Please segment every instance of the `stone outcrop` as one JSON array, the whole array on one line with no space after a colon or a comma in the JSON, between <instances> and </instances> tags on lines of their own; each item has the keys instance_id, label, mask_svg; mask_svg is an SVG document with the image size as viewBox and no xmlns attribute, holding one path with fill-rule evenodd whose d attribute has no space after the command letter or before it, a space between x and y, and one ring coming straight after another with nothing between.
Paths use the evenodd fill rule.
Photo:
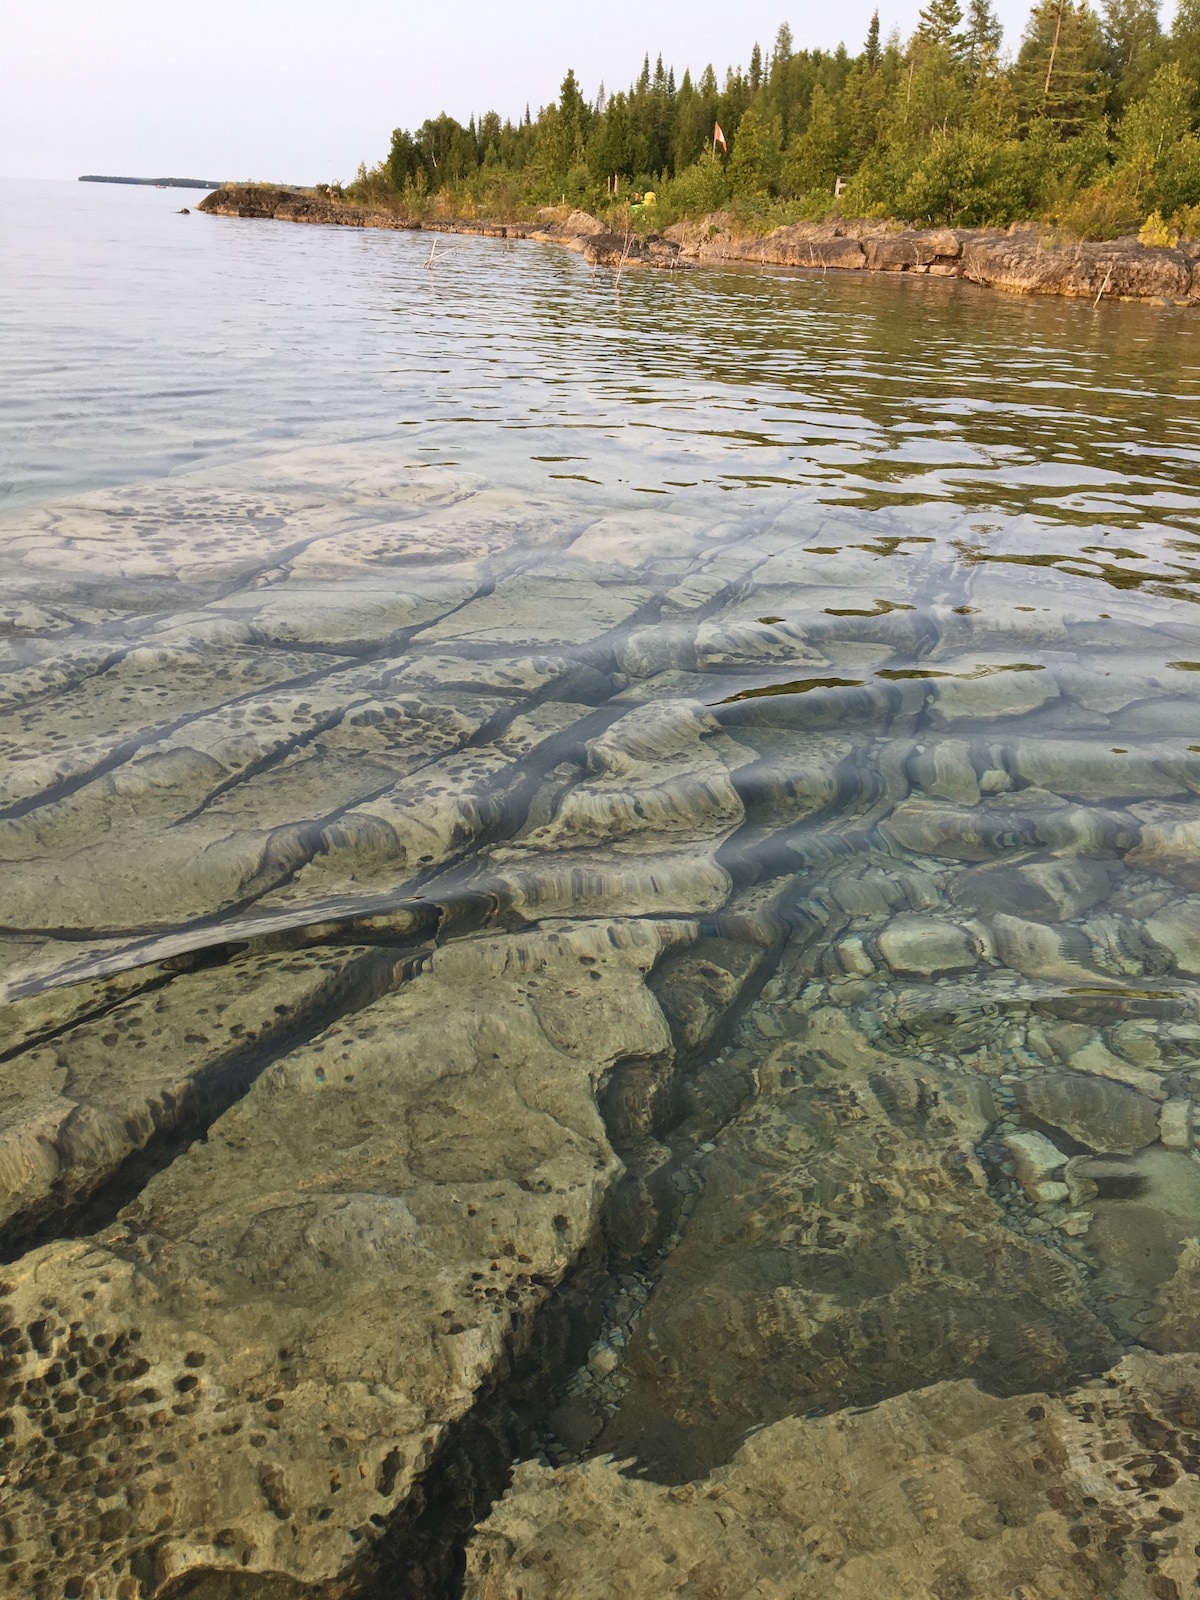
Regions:
<instances>
[{"instance_id":1,"label":"stone outcrop","mask_svg":"<svg viewBox=\"0 0 1200 1600\"><path fill-rule=\"evenodd\" d=\"M247 218L270 219L326 225L396 229L419 228L419 223L404 218L401 214L348 205L331 197L322 197L319 192L285 189L267 185L245 184L241 185L225 185L206 196L196 209L212 214Z\"/></svg>"},{"instance_id":2,"label":"stone outcrop","mask_svg":"<svg viewBox=\"0 0 1200 1600\"><path fill-rule=\"evenodd\" d=\"M1182 304L1200 299L1200 241L1185 240L1176 248L1144 247L1135 236L1100 242L1060 241L1027 224L1008 229L900 228L886 222L843 219L829 222L789 224L759 235L742 232L729 211L674 224L660 234L610 232L602 221L583 211L553 212L532 223L460 219L418 220L400 214L356 206L315 193L252 185L228 185L208 195L197 208L213 214L376 228L418 229L555 242L581 253L590 264L623 270L640 266L679 271L696 264L740 263L785 268L903 272L960 278L1008 292L1091 298L1142 299Z\"/></svg>"},{"instance_id":3,"label":"stone outcrop","mask_svg":"<svg viewBox=\"0 0 1200 1600\"><path fill-rule=\"evenodd\" d=\"M963 246L962 275L971 281L1015 293L1052 294L1096 299L1105 294L1118 298L1178 301L1200 294L1200 281L1193 276L1200 258L1200 249L1173 249L1143 246L1133 237L1110 241L1048 244L1033 230L995 238L976 239Z\"/></svg>"},{"instance_id":4,"label":"stone outcrop","mask_svg":"<svg viewBox=\"0 0 1200 1600\"><path fill-rule=\"evenodd\" d=\"M582 241L582 252L586 261L593 265L621 268L627 266L653 266L670 270L684 269L692 265L683 259L678 245L660 235L641 236L635 233L619 234L601 229L591 236Z\"/></svg>"}]
</instances>

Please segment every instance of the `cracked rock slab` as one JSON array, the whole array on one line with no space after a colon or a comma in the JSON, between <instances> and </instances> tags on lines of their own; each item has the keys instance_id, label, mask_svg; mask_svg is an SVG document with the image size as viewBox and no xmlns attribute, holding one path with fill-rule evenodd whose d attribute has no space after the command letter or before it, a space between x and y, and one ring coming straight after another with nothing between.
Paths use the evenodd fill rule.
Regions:
<instances>
[{"instance_id":1,"label":"cracked rock slab","mask_svg":"<svg viewBox=\"0 0 1200 1600\"><path fill-rule=\"evenodd\" d=\"M676 1488L630 1479L609 1459L555 1471L528 1461L467 1548L467 1600L551 1600L584 1593L596 1600L635 1600L668 1593L694 1600L842 1600L848 1596L878 1596L882 1600L942 1600L946 1597L1053 1596L1055 1600L1133 1600L1186 1595L1195 1585L1195 1542L1200 1531L1200 1364L1195 1357L1132 1356L1103 1379L1056 1399L1037 1392L998 1400L963 1382L947 1382L890 1399L864 1412L776 1422L747 1441L727 1467Z\"/></svg>"},{"instance_id":2,"label":"cracked rock slab","mask_svg":"<svg viewBox=\"0 0 1200 1600\"><path fill-rule=\"evenodd\" d=\"M12 1267L0 1304L3 1404L11 1422L2 1465L10 1579L32 1600L123 1600L128 1591L156 1596L183 1574L272 1574L332 1595L361 1564L388 1515L403 1504L451 1425L502 1370L549 1291L587 1247L619 1170L595 1098L616 1062L670 1060L671 1036L645 977L668 943L688 929L613 922L519 936L465 940L436 953L410 982L281 1059L99 1236L35 1249Z\"/></svg>"}]
</instances>

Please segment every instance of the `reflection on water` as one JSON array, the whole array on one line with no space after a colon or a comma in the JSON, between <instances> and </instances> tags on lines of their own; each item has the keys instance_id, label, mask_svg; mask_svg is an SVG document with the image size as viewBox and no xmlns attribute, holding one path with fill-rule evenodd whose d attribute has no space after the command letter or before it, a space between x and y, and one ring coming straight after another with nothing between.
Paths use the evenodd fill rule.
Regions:
<instances>
[{"instance_id":1,"label":"reflection on water","mask_svg":"<svg viewBox=\"0 0 1200 1600\"><path fill-rule=\"evenodd\" d=\"M611 282L554 249L467 239L430 274L417 239L177 216L156 191L69 196L45 188L7 241L1 706L0 1210L11 1279L6 1389L18 1492L11 1555L28 1593L106 1595L98 1565L144 1594L193 1567L281 1572L314 1584L351 1570L538 1315L554 1349L532 1437L550 1463L610 1450L674 1481L727 1462L751 1428L966 1377L998 1395L1065 1390L1133 1352L1200 1350L1200 1182L1192 1153L1200 1080L1200 696L1196 695L1197 331L1175 311L995 298L958 282L705 272ZM125 1491L144 1447L132 1384L144 1374L170 1468L170 1510ZM587 1305L555 1322L558 1285L604 1238ZM80 1532L79 1583L46 1556L45 1511Z\"/></svg>"}]
</instances>

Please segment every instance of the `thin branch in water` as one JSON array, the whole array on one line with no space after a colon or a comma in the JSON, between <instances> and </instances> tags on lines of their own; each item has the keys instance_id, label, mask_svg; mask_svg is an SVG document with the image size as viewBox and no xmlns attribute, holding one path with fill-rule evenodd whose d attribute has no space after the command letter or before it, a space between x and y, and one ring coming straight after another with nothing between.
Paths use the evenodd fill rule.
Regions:
<instances>
[{"instance_id":1,"label":"thin branch in water","mask_svg":"<svg viewBox=\"0 0 1200 1600\"><path fill-rule=\"evenodd\" d=\"M435 237L431 244L431 248L430 255L423 265L425 269L432 271L437 260L443 258L447 255L454 252L462 246L452 246L447 249L443 249L441 258L437 257L437 239Z\"/></svg>"},{"instance_id":2,"label":"thin branch in water","mask_svg":"<svg viewBox=\"0 0 1200 1600\"><path fill-rule=\"evenodd\" d=\"M628 228L625 233L623 248L615 279L615 285L619 290L620 278L630 256L632 236Z\"/></svg>"}]
</instances>

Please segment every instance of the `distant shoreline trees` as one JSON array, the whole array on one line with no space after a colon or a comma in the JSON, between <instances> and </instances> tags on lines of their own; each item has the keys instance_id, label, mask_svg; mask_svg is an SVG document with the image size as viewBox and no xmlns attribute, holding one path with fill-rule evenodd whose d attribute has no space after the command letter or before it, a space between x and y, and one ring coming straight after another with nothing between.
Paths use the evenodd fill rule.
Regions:
<instances>
[{"instance_id":1,"label":"distant shoreline trees","mask_svg":"<svg viewBox=\"0 0 1200 1600\"><path fill-rule=\"evenodd\" d=\"M682 73L647 54L630 88L586 97L573 69L566 72L556 101L513 122L491 111L464 124L444 112L412 131L396 128L386 158L347 187L349 197L421 213L512 215L561 202L600 211L652 189L657 223L728 208L749 224L832 215L886 216L928 224L1003 225L1025 218L1049 219L1089 238L1125 231L1153 212L1194 233L1200 230L1200 0L1181 0L1170 30L1162 28L1156 0L1102 0L1099 12L1085 0L1039 0L1009 56L990 0L927 0L911 38L883 34L877 11L860 52L798 48L785 22L769 51L754 43L747 67ZM727 140L727 153L712 143L718 122Z\"/></svg>"}]
</instances>

